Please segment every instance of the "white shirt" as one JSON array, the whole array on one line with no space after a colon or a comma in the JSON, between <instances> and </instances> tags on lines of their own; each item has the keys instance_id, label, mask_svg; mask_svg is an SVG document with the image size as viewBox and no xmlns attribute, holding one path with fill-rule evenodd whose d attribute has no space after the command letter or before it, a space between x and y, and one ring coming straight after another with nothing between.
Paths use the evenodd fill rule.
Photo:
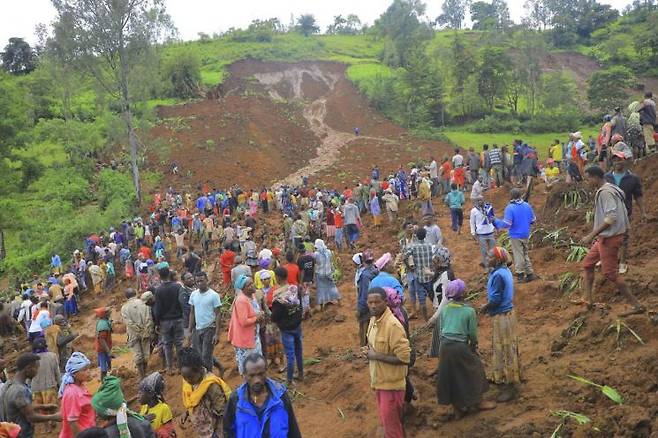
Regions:
<instances>
[{"instance_id":1,"label":"white shirt","mask_svg":"<svg viewBox=\"0 0 658 438\"><path fill-rule=\"evenodd\" d=\"M433 160L430 165L429 170L430 174L430 178L438 178L438 169L437 162L434 160Z\"/></svg>"},{"instance_id":2,"label":"white shirt","mask_svg":"<svg viewBox=\"0 0 658 438\"><path fill-rule=\"evenodd\" d=\"M473 185L472 190L470 195L470 199L474 199L482 197L484 189L481 184L479 180L476 180Z\"/></svg>"},{"instance_id":3,"label":"white shirt","mask_svg":"<svg viewBox=\"0 0 658 438\"><path fill-rule=\"evenodd\" d=\"M461 154L457 154L452 157L453 168L454 167L462 167L464 162L464 159L462 155Z\"/></svg>"},{"instance_id":4,"label":"white shirt","mask_svg":"<svg viewBox=\"0 0 658 438\"><path fill-rule=\"evenodd\" d=\"M494 232L494 226L484 213L480 210L474 206L470 213L470 226L472 235L485 235L490 234Z\"/></svg>"}]
</instances>

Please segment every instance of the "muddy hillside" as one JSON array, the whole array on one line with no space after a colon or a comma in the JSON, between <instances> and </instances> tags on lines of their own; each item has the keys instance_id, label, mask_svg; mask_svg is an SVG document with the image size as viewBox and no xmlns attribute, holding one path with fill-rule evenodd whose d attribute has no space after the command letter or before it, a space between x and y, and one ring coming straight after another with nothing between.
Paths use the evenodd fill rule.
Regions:
<instances>
[{"instance_id":1,"label":"muddy hillside","mask_svg":"<svg viewBox=\"0 0 658 438\"><path fill-rule=\"evenodd\" d=\"M384 172L394 171L400 164L419 159L427 160L431 151L440 156L451 149L447 145L414 138L373 110L345 76L345 65L327 62L281 63L247 60L230 65L228 76L220 88L209 93L209 98L193 102L159 109L160 122L150 131L150 161L166 174L165 183L175 187L196 186L209 180L214 185L222 187L236 183L244 187L300 182L302 175L308 175L313 184L350 185L364 174L362 170L377 163ZM325 171L336 163L340 163L341 172L333 175ZM178 176L171 174L170 165L174 161L182 169ZM362 135L356 136L353 130L358 127Z\"/></svg>"}]
</instances>

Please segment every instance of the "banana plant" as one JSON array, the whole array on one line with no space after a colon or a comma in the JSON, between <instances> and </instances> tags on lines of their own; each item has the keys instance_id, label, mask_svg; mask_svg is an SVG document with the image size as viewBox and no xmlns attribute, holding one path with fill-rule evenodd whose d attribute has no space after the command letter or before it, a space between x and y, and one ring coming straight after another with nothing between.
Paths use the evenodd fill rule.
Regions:
<instances>
[{"instance_id":1,"label":"banana plant","mask_svg":"<svg viewBox=\"0 0 658 438\"><path fill-rule=\"evenodd\" d=\"M623 329L626 329L640 344L644 345L645 343L641 337L629 326L622 319L618 318L615 322L610 325L604 332L605 333L612 330L616 331L616 338L617 350L621 350L621 333Z\"/></svg>"},{"instance_id":2,"label":"banana plant","mask_svg":"<svg viewBox=\"0 0 658 438\"><path fill-rule=\"evenodd\" d=\"M607 397L617 404L622 405L623 403L623 399L619 393L613 388L609 386L605 385L601 385L579 376L572 375L568 375L568 377L580 383L596 387Z\"/></svg>"},{"instance_id":3,"label":"banana plant","mask_svg":"<svg viewBox=\"0 0 658 438\"><path fill-rule=\"evenodd\" d=\"M566 260L569 262L579 262L583 260L587 254L589 250L588 248L583 246L577 245L571 245L570 252Z\"/></svg>"}]
</instances>

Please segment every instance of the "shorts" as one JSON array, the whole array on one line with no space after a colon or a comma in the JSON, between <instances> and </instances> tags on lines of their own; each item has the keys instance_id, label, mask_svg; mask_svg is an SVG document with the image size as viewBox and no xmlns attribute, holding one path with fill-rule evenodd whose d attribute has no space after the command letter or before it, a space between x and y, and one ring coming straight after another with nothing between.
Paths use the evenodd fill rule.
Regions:
<instances>
[{"instance_id":1,"label":"shorts","mask_svg":"<svg viewBox=\"0 0 658 438\"><path fill-rule=\"evenodd\" d=\"M614 236L603 238L598 238L593 244L588 253L583 261L583 268L586 270L593 270L598 261L601 261L601 269L604 276L607 280L614 282L618 276L618 254L623 242L624 234L619 234Z\"/></svg>"},{"instance_id":2,"label":"shorts","mask_svg":"<svg viewBox=\"0 0 658 438\"><path fill-rule=\"evenodd\" d=\"M99 352L97 353L98 365L99 367L101 372L108 372L111 368L111 356L108 354L103 352Z\"/></svg>"},{"instance_id":3,"label":"shorts","mask_svg":"<svg viewBox=\"0 0 658 438\"><path fill-rule=\"evenodd\" d=\"M38 405L57 404L58 400L57 389L46 389L48 390L33 392L33 404Z\"/></svg>"}]
</instances>

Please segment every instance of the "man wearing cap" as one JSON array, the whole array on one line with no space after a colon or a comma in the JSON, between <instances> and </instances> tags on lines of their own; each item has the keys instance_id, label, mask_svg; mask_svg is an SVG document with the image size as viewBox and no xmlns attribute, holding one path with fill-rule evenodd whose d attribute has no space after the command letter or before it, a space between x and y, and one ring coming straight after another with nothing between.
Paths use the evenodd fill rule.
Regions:
<instances>
[{"instance_id":1,"label":"man wearing cap","mask_svg":"<svg viewBox=\"0 0 658 438\"><path fill-rule=\"evenodd\" d=\"M470 213L470 231L474 239L478 242L482 260L481 265L488 273L488 252L494 248L496 241L494 235L495 228L493 224L492 219L487 212L487 204L485 204L483 197L473 198L474 206Z\"/></svg>"},{"instance_id":2,"label":"man wearing cap","mask_svg":"<svg viewBox=\"0 0 658 438\"><path fill-rule=\"evenodd\" d=\"M150 343L154 332L151 310L142 300L137 297L135 291L130 288L125 291L127 302L121 307L121 315L126 326L127 338L127 343L133 352L134 356L134 361L141 378L145 378L148 361L150 354Z\"/></svg>"},{"instance_id":3,"label":"man wearing cap","mask_svg":"<svg viewBox=\"0 0 658 438\"><path fill-rule=\"evenodd\" d=\"M36 412L33 406L32 391L26 381L34 378L38 373L40 357L32 353L26 353L18 357L16 364L17 370L12 379L7 382L3 388L4 392L0 398L0 416L7 422L18 424L22 428L17 438L30 438L34 437L34 423L42 423L52 421L61 421L61 417L59 413L49 414L43 414ZM54 411L58 409L58 405L43 405L39 406L39 410L47 410Z\"/></svg>"},{"instance_id":4,"label":"man wearing cap","mask_svg":"<svg viewBox=\"0 0 658 438\"><path fill-rule=\"evenodd\" d=\"M612 157L612 171L607 173L605 176L606 181L619 187L625 194L624 201L630 223L633 207L633 199L636 202L640 211L642 221L646 221L647 217L643 197L643 191L640 177L632 173L628 168L630 164L623 151L615 151ZM625 231L621 251L619 266L619 273L622 274L626 273L628 268L626 261L629 241L629 230Z\"/></svg>"},{"instance_id":5,"label":"man wearing cap","mask_svg":"<svg viewBox=\"0 0 658 438\"><path fill-rule=\"evenodd\" d=\"M646 148L651 150L655 149L654 128L656 124L656 105L651 91L647 91L644 95L644 99L637 109L640 115L640 123L642 126Z\"/></svg>"}]
</instances>

